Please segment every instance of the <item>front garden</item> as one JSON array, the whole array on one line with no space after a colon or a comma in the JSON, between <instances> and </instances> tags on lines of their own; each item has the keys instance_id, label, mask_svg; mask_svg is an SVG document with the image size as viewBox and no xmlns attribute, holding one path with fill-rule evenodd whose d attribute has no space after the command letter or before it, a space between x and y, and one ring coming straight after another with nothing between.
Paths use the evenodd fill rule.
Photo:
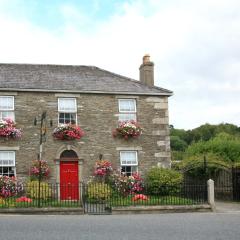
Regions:
<instances>
[{"instance_id":1,"label":"front garden","mask_svg":"<svg viewBox=\"0 0 240 240\"><path fill-rule=\"evenodd\" d=\"M96 163L94 168L93 175L88 182L80 183L74 186L55 184L46 181L50 171L46 161L34 161L30 170L31 177L27 182L23 183L19 181L14 177L0 176L0 208L15 208L38 207L79 207L92 204L105 204L111 207L142 206L173 205L192 205L201 204L206 202L206 185L184 184L182 175L178 172L170 169L166 169L155 167L151 168L146 174L144 180L137 172L131 176L127 176L113 169L112 165L109 161L100 159ZM62 199L61 194L62 189L65 192L78 192L80 196L75 199Z\"/></svg>"}]
</instances>

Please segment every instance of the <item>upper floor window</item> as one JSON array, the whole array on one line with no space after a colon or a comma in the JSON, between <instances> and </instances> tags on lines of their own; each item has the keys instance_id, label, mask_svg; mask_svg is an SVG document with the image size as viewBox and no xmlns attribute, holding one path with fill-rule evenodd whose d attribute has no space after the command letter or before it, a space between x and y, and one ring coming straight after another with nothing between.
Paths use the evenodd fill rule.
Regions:
<instances>
[{"instance_id":1,"label":"upper floor window","mask_svg":"<svg viewBox=\"0 0 240 240\"><path fill-rule=\"evenodd\" d=\"M132 120L136 121L136 100L134 99L120 99L118 100L119 106L119 121L123 121Z\"/></svg>"},{"instance_id":2,"label":"upper floor window","mask_svg":"<svg viewBox=\"0 0 240 240\"><path fill-rule=\"evenodd\" d=\"M12 118L10 119L15 120L14 113L14 97L12 96L0 96L0 120L4 119L5 118Z\"/></svg>"},{"instance_id":3,"label":"upper floor window","mask_svg":"<svg viewBox=\"0 0 240 240\"><path fill-rule=\"evenodd\" d=\"M137 151L120 151L120 159L121 169L121 173L125 174L126 176L130 176L135 172L137 172L138 164L138 160Z\"/></svg>"},{"instance_id":4,"label":"upper floor window","mask_svg":"<svg viewBox=\"0 0 240 240\"><path fill-rule=\"evenodd\" d=\"M15 162L15 152L13 151L0 151L0 175L4 176L8 176L11 177L16 175Z\"/></svg>"},{"instance_id":5,"label":"upper floor window","mask_svg":"<svg viewBox=\"0 0 240 240\"><path fill-rule=\"evenodd\" d=\"M77 122L77 109L76 98L58 98L58 120L59 124L67 124L71 123L72 124L76 124Z\"/></svg>"}]
</instances>

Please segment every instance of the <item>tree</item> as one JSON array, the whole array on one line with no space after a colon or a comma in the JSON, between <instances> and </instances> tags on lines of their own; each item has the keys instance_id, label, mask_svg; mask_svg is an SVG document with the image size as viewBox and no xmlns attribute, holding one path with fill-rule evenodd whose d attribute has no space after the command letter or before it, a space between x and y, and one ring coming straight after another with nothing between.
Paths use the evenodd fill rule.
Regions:
<instances>
[{"instance_id":1,"label":"tree","mask_svg":"<svg viewBox=\"0 0 240 240\"><path fill-rule=\"evenodd\" d=\"M171 149L174 151L185 151L185 150L187 147L188 146L187 143L178 136L170 136Z\"/></svg>"},{"instance_id":2,"label":"tree","mask_svg":"<svg viewBox=\"0 0 240 240\"><path fill-rule=\"evenodd\" d=\"M215 137L207 141L200 141L189 146L186 151L186 155L187 157L205 154L210 153L214 154L220 157L226 162L231 163L235 163L240 162L240 138L231 135L226 133L220 133Z\"/></svg>"}]
</instances>

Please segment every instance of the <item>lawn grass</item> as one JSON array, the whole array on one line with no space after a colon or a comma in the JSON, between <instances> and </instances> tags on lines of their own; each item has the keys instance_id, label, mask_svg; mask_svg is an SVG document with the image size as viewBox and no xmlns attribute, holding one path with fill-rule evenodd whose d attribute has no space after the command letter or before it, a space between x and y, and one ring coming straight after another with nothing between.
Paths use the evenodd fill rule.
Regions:
<instances>
[{"instance_id":1,"label":"lawn grass","mask_svg":"<svg viewBox=\"0 0 240 240\"><path fill-rule=\"evenodd\" d=\"M136 201L133 201L132 198L134 196L130 196L124 197L119 196L114 198L112 198L111 201L111 205L114 206L143 206L169 205L192 205L197 204L197 202L191 199L174 196L148 196L148 200L142 200L140 199Z\"/></svg>"},{"instance_id":2,"label":"lawn grass","mask_svg":"<svg viewBox=\"0 0 240 240\"><path fill-rule=\"evenodd\" d=\"M32 202L16 202L16 200L17 198L12 197L14 198L7 198L3 200L0 201L0 208L33 208L38 207L38 200L36 199L32 199ZM83 204L79 201L75 201L61 200L63 201L58 200L48 199L46 200L40 199L40 207L44 208L47 207L81 207L82 205Z\"/></svg>"},{"instance_id":3,"label":"lawn grass","mask_svg":"<svg viewBox=\"0 0 240 240\"><path fill-rule=\"evenodd\" d=\"M187 198L171 195L164 196L160 196L148 195L146 200L141 199L134 201L133 199L134 195L122 196L118 194L114 193L108 199L99 201L90 198L85 201L92 204L97 203L106 203L114 207L121 206L145 206L168 205L195 205L201 203L201 201L194 200ZM12 197L4 199L2 197L0 200L0 208L34 208L38 207L38 199L32 199L32 202L16 202L17 197ZM53 199L40 199L40 207L44 208L51 207L61 207L65 208L78 207L82 207L81 201L73 201Z\"/></svg>"}]
</instances>

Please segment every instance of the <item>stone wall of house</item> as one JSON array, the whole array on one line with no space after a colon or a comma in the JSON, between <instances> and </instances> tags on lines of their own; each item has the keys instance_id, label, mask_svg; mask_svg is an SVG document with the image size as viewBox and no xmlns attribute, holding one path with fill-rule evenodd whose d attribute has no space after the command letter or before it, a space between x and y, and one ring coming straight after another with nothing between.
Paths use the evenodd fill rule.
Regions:
<instances>
[{"instance_id":1,"label":"stone wall of house","mask_svg":"<svg viewBox=\"0 0 240 240\"><path fill-rule=\"evenodd\" d=\"M131 96L137 100L137 120L144 129L144 133L137 139L127 140L112 138L112 130L117 126L118 120L118 98L123 98L127 96L122 96L98 94L78 94L42 93L38 92L34 93L27 92L7 93L0 92L0 95L15 95L15 118L18 128L23 129L23 137L19 140L8 140L0 139L0 150L6 150L11 149L16 150L16 168L17 176L23 177L28 175L32 160L35 160L39 151L39 125L35 127L33 123L36 116L40 118L41 113L46 110L48 119L52 119L54 126L47 128L47 139L43 147L43 159L47 160L51 168L51 178L54 182L57 178L56 162L62 149L72 149L77 151L81 160L81 179L85 179L92 174L94 165L100 154L103 154L104 158L112 162L115 168L119 168L120 164L119 155L120 150L138 150L139 172L143 174L145 171L153 166L158 166L169 167L171 162L170 155L170 144L168 118L168 98L164 96L160 97L140 96ZM77 97L77 111L78 123L85 132L85 136L79 140L71 141L66 141L54 140L51 134L58 121L58 97Z\"/></svg>"}]
</instances>

